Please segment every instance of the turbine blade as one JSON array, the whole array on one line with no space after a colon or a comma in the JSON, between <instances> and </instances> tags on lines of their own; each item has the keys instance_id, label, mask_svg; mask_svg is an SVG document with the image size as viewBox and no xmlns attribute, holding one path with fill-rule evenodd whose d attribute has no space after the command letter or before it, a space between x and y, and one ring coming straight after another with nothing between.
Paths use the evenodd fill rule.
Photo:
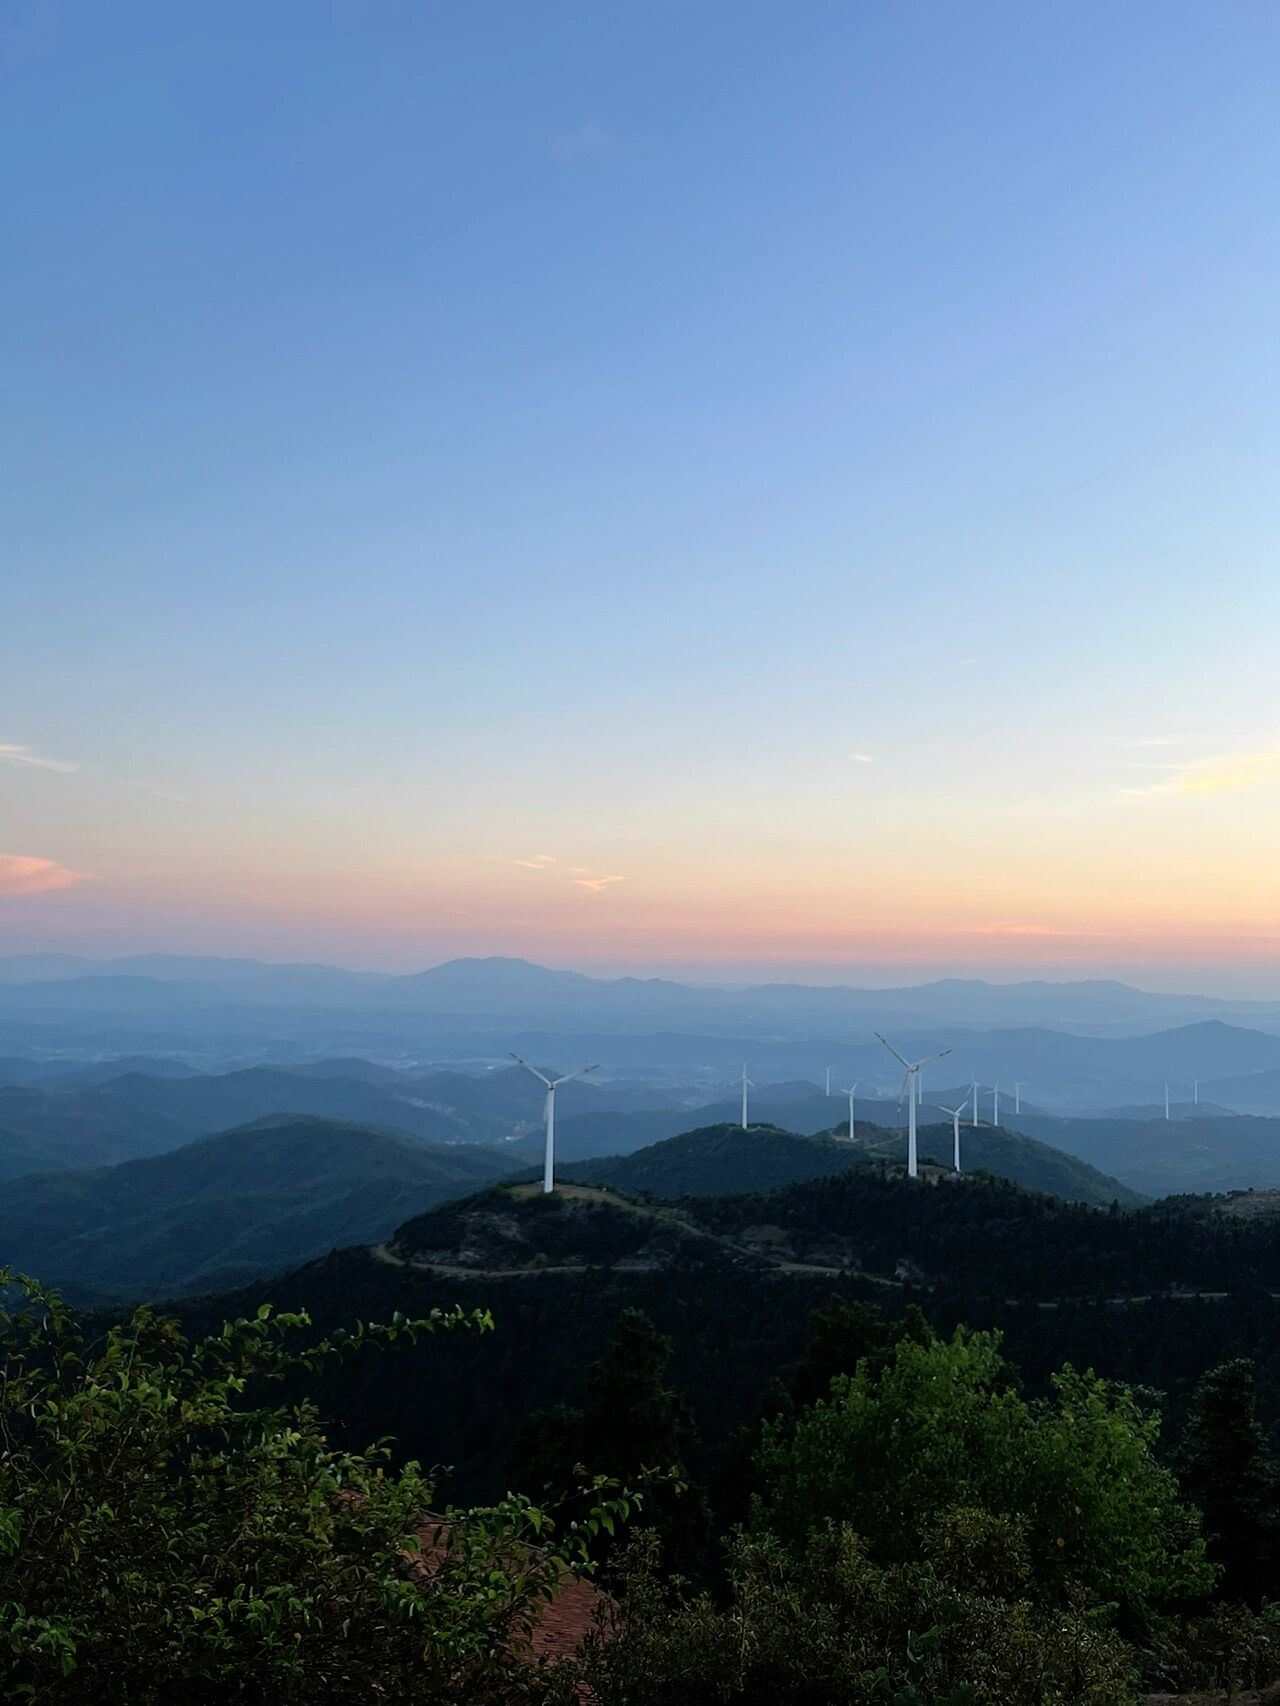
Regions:
<instances>
[{"instance_id":1,"label":"turbine blade","mask_svg":"<svg viewBox=\"0 0 1280 1706\"><path fill-rule=\"evenodd\" d=\"M941 1051L932 1056L923 1059L913 1064L917 1069L921 1068L925 1065L941 1059L950 1054L953 1051L949 1048Z\"/></svg>"},{"instance_id":2,"label":"turbine blade","mask_svg":"<svg viewBox=\"0 0 1280 1706\"><path fill-rule=\"evenodd\" d=\"M553 1081L544 1075L540 1070L532 1066L526 1061L512 1052L511 1058L537 1078L550 1089Z\"/></svg>"},{"instance_id":3,"label":"turbine blade","mask_svg":"<svg viewBox=\"0 0 1280 1706\"><path fill-rule=\"evenodd\" d=\"M580 1078L596 1070L598 1066L592 1065L563 1075L555 1080L553 1084L557 1086L566 1082Z\"/></svg>"},{"instance_id":4,"label":"turbine blade","mask_svg":"<svg viewBox=\"0 0 1280 1706\"><path fill-rule=\"evenodd\" d=\"M878 1032L872 1032L899 1062L910 1071L911 1064L895 1048Z\"/></svg>"}]
</instances>

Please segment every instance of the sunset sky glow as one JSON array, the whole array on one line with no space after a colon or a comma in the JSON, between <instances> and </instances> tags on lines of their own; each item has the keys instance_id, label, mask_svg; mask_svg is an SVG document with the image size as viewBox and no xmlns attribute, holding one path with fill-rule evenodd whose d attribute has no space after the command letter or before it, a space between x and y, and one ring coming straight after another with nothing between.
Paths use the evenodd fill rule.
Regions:
<instances>
[{"instance_id":1,"label":"sunset sky glow","mask_svg":"<svg viewBox=\"0 0 1280 1706\"><path fill-rule=\"evenodd\" d=\"M0 137L15 174L6 275L6 588L0 612L0 951L202 951L411 969L460 953L509 953L586 969L712 975L1123 974L1153 986L1277 994L1280 983L1280 114L1280 11L1244 0L951 8L880 4L435 8L388 0L94 8L72 2L5 20Z\"/></svg>"}]
</instances>

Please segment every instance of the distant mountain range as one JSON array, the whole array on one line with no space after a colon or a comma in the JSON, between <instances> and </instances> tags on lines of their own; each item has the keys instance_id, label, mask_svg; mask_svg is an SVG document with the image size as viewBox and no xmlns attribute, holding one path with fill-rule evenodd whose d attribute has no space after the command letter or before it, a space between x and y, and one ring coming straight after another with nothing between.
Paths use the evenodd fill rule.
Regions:
<instances>
[{"instance_id":1,"label":"distant mountain range","mask_svg":"<svg viewBox=\"0 0 1280 1706\"><path fill-rule=\"evenodd\" d=\"M1280 1033L1280 1002L1255 1002L1147 992L1110 980L997 984L950 978L912 987L883 989L777 983L738 988L692 985L667 979L596 978L509 958L461 959L408 975L356 972L323 965L278 965L246 959L157 955L95 960L55 953L0 958L0 1017L27 1027L76 1021L137 1032L150 1020L164 1020L170 1035L217 1037L222 1043L254 1034L236 1023L249 1012L274 1014L273 1036L297 1035L305 1015L331 1035L344 1028L363 1036L371 1019L399 1046L427 1021L437 1039L497 1031L696 1032L711 1036L792 1040L865 1034L869 1027L1042 1026L1118 1035L1213 1018Z\"/></svg>"},{"instance_id":2,"label":"distant mountain range","mask_svg":"<svg viewBox=\"0 0 1280 1706\"><path fill-rule=\"evenodd\" d=\"M1066 1151L1115 1176L1148 1197L1280 1187L1280 1118L1195 1116L1197 1110L1182 1108L1178 1119L1122 1118L1061 1119L1041 1114L1008 1115L1009 1123L1016 1129Z\"/></svg>"},{"instance_id":3,"label":"distant mountain range","mask_svg":"<svg viewBox=\"0 0 1280 1706\"><path fill-rule=\"evenodd\" d=\"M0 1058L0 1180L61 1168L80 1169L165 1153L195 1139L277 1114L338 1120L421 1142L510 1145L512 1166L535 1161L541 1153L542 1087L519 1067L417 1074L351 1056L203 1074L176 1060L134 1057L113 1061ZM1280 1068L1265 1065L1280 1053L1280 1038L1211 1022L1144 1037L1091 1039L1034 1029L950 1034L957 1059L985 1081L979 1098L985 1130L995 1102L985 1069L997 1061L1025 1061L1021 1113L1015 1113L1009 1073L1001 1100L1001 1124L1079 1157L1145 1195L1280 1184ZM558 1153L564 1162L631 1153L700 1126L739 1123L741 1102L728 1065L710 1079L656 1086L646 1080L594 1077L565 1085L559 1094ZM847 1119L847 1099L834 1093L845 1074L837 1072L830 1097L803 1077L770 1083L752 1060L761 1080L751 1094L752 1118L804 1136L826 1132ZM883 1078L884 1050L875 1043L855 1050L858 1120L899 1132L906 1119L897 1096L865 1093ZM1153 1088L1189 1060L1235 1068L1251 1062L1258 1070L1202 1080L1200 1107L1173 1098L1169 1123ZM938 1082L926 1087L921 1119L927 1125L970 1096L967 1079L942 1079L951 1059L937 1066ZM1261 1114L1248 1119L1222 1106L1228 1096ZM548 1066L583 1055L533 1054ZM768 1061L769 1045L757 1044L756 1055ZM1115 1092L1125 1086L1139 1092L1127 1099Z\"/></svg>"},{"instance_id":4,"label":"distant mountain range","mask_svg":"<svg viewBox=\"0 0 1280 1706\"><path fill-rule=\"evenodd\" d=\"M437 1143L492 1142L541 1131L542 1093L535 1080L515 1066L486 1074L437 1073L420 1079L355 1059L292 1067L256 1067L222 1074L161 1076L134 1071L113 1077L106 1065L44 1072L66 1088L0 1083L0 1179L53 1168L106 1164L165 1152L193 1139L272 1115L313 1116L386 1129L402 1136ZM679 1130L688 1123L687 1113L671 1115L653 1104L665 1098L643 1087L588 1083L567 1084L559 1095L566 1116L590 1108L595 1131L616 1118L624 1122L638 1105L664 1132L671 1117ZM636 1144L652 1139L647 1125Z\"/></svg>"}]
</instances>

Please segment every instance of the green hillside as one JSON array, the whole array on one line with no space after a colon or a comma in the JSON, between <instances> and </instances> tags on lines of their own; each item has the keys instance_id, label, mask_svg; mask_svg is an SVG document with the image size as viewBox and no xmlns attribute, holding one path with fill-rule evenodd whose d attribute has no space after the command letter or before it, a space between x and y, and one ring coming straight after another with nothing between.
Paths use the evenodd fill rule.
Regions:
<instances>
[{"instance_id":1,"label":"green hillside","mask_svg":"<svg viewBox=\"0 0 1280 1706\"><path fill-rule=\"evenodd\" d=\"M612 1156L567 1164L563 1171L577 1180L667 1198L774 1190L797 1181L837 1175L872 1162L901 1166L905 1160L904 1134L873 1126L859 1126L855 1145L836 1133L802 1136L767 1124L750 1127L724 1123L689 1131L624 1156ZM1035 1191L1094 1206L1135 1205L1144 1200L1136 1192L1071 1155L1014 1132L989 1127L963 1132L965 1171L982 1170ZM924 1126L918 1136L922 1165L934 1159L948 1175L953 1133L950 1126Z\"/></svg>"},{"instance_id":2,"label":"green hillside","mask_svg":"<svg viewBox=\"0 0 1280 1706\"><path fill-rule=\"evenodd\" d=\"M985 1171L1034 1191L1061 1197L1065 1200L1105 1207L1116 1201L1125 1206L1136 1206L1146 1200L1142 1193L1064 1149L1003 1127L982 1126L962 1129L962 1164L965 1172ZM953 1127L949 1124L922 1126L918 1135L919 1157L934 1160L945 1169L950 1169L953 1150ZM902 1135L871 1127L869 1136L863 1140L867 1153L889 1159L902 1157L904 1146Z\"/></svg>"},{"instance_id":3,"label":"green hillside","mask_svg":"<svg viewBox=\"0 0 1280 1706\"><path fill-rule=\"evenodd\" d=\"M405 1217L502 1174L510 1163L501 1151L460 1146L427 1147L372 1128L323 1119L271 1118L198 1141L163 1155L98 1169L41 1174L12 1181L0 1199L0 1260L87 1299L173 1293L244 1283L342 1245L370 1243L384 1237Z\"/></svg>"},{"instance_id":4,"label":"green hillside","mask_svg":"<svg viewBox=\"0 0 1280 1706\"><path fill-rule=\"evenodd\" d=\"M796 1181L838 1173L865 1162L851 1144L827 1136L801 1136L770 1125L756 1125L743 1130L739 1124L722 1123L687 1131L629 1154L569 1163L562 1171L578 1181L667 1198L773 1190Z\"/></svg>"}]
</instances>

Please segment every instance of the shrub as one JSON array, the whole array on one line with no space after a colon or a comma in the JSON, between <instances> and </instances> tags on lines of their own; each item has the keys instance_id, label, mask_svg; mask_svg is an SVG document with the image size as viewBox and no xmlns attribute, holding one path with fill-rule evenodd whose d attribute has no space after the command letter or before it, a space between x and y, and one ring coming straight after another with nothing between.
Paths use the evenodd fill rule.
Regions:
<instances>
[{"instance_id":1,"label":"shrub","mask_svg":"<svg viewBox=\"0 0 1280 1706\"><path fill-rule=\"evenodd\" d=\"M556 1551L527 1546L551 1535L547 1513L516 1498L485 1510L442 1512L432 1557L423 1559L416 1536L430 1520L433 1484L414 1463L390 1473L385 1449L353 1453L330 1450L313 1407L264 1403L272 1382L367 1347L491 1324L486 1316L458 1311L345 1332L305 1345L307 1317L260 1311L194 1343L173 1322L142 1309L89 1346L72 1311L57 1296L5 1272L0 1277L11 1306L0 1310L0 1667L5 1699L101 1706L265 1700L342 1702L554 1699L570 1686L559 1673L521 1661L522 1637L584 1536L625 1511L625 1501L598 1503Z\"/></svg>"},{"instance_id":2,"label":"shrub","mask_svg":"<svg viewBox=\"0 0 1280 1706\"><path fill-rule=\"evenodd\" d=\"M656 1572L656 1545L646 1533L632 1537L622 1565L615 1627L588 1649L583 1672L603 1706L728 1706L769 1701L772 1706L1032 1706L1130 1706L1135 1682L1129 1653L1119 1638L1074 1613L1039 1614L1024 1601L1008 1602L951 1587L928 1563L877 1569L848 1528L833 1528L809 1537L798 1555L773 1536L737 1536L729 1549L729 1602L721 1608L707 1595L690 1595L678 1584L663 1586Z\"/></svg>"}]
</instances>

